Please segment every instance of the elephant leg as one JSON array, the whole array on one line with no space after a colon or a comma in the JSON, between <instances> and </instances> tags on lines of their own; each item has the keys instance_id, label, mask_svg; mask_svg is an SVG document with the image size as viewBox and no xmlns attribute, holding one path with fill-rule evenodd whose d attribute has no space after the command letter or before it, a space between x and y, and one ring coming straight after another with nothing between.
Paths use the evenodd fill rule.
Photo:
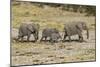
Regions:
<instances>
[{"instance_id":1,"label":"elephant leg","mask_svg":"<svg viewBox=\"0 0 100 67\"><path fill-rule=\"evenodd\" d=\"M37 38L36 34L33 34L34 38L35 43L37 40Z\"/></svg>"},{"instance_id":2,"label":"elephant leg","mask_svg":"<svg viewBox=\"0 0 100 67\"><path fill-rule=\"evenodd\" d=\"M34 35L35 39L36 42L38 39L38 33L37 31Z\"/></svg>"},{"instance_id":3,"label":"elephant leg","mask_svg":"<svg viewBox=\"0 0 100 67\"><path fill-rule=\"evenodd\" d=\"M52 38L51 37L49 42L54 43L56 43L56 40L52 40L54 39Z\"/></svg>"},{"instance_id":4,"label":"elephant leg","mask_svg":"<svg viewBox=\"0 0 100 67\"><path fill-rule=\"evenodd\" d=\"M67 36L65 33L63 40L64 42Z\"/></svg>"},{"instance_id":5,"label":"elephant leg","mask_svg":"<svg viewBox=\"0 0 100 67\"><path fill-rule=\"evenodd\" d=\"M42 36L40 40L41 41L42 41L44 37Z\"/></svg>"},{"instance_id":6,"label":"elephant leg","mask_svg":"<svg viewBox=\"0 0 100 67\"><path fill-rule=\"evenodd\" d=\"M17 41L20 41L18 40L22 37L18 36Z\"/></svg>"},{"instance_id":7,"label":"elephant leg","mask_svg":"<svg viewBox=\"0 0 100 67\"><path fill-rule=\"evenodd\" d=\"M28 43L30 41L30 37L32 33L33 32L28 31L27 38Z\"/></svg>"},{"instance_id":8,"label":"elephant leg","mask_svg":"<svg viewBox=\"0 0 100 67\"><path fill-rule=\"evenodd\" d=\"M69 42L71 42L71 38L72 37L68 36L69 40Z\"/></svg>"},{"instance_id":9,"label":"elephant leg","mask_svg":"<svg viewBox=\"0 0 100 67\"><path fill-rule=\"evenodd\" d=\"M36 42L38 40L36 35L34 35L35 41Z\"/></svg>"},{"instance_id":10,"label":"elephant leg","mask_svg":"<svg viewBox=\"0 0 100 67\"><path fill-rule=\"evenodd\" d=\"M46 35L45 38L43 35L40 41L43 41L43 38L45 42L47 39Z\"/></svg>"},{"instance_id":11,"label":"elephant leg","mask_svg":"<svg viewBox=\"0 0 100 67\"><path fill-rule=\"evenodd\" d=\"M21 38L21 42L23 42L23 38L24 36L19 37Z\"/></svg>"},{"instance_id":12,"label":"elephant leg","mask_svg":"<svg viewBox=\"0 0 100 67\"><path fill-rule=\"evenodd\" d=\"M39 32L37 32L36 37L37 35L37 41L39 38Z\"/></svg>"},{"instance_id":13,"label":"elephant leg","mask_svg":"<svg viewBox=\"0 0 100 67\"><path fill-rule=\"evenodd\" d=\"M83 37L81 33L79 35L79 41L82 42L83 42Z\"/></svg>"},{"instance_id":14,"label":"elephant leg","mask_svg":"<svg viewBox=\"0 0 100 67\"><path fill-rule=\"evenodd\" d=\"M17 37L16 42L21 42L19 41L23 42L23 37L25 36L22 36L18 35L18 39Z\"/></svg>"},{"instance_id":15,"label":"elephant leg","mask_svg":"<svg viewBox=\"0 0 100 67\"><path fill-rule=\"evenodd\" d=\"M51 36L49 42L53 43L51 42L53 42Z\"/></svg>"},{"instance_id":16,"label":"elephant leg","mask_svg":"<svg viewBox=\"0 0 100 67\"><path fill-rule=\"evenodd\" d=\"M28 34L27 39L28 43L29 42L30 36L30 34Z\"/></svg>"},{"instance_id":17,"label":"elephant leg","mask_svg":"<svg viewBox=\"0 0 100 67\"><path fill-rule=\"evenodd\" d=\"M48 42L54 43L57 41L50 39L50 41Z\"/></svg>"},{"instance_id":18,"label":"elephant leg","mask_svg":"<svg viewBox=\"0 0 100 67\"><path fill-rule=\"evenodd\" d=\"M47 36L44 37L46 42L47 39Z\"/></svg>"},{"instance_id":19,"label":"elephant leg","mask_svg":"<svg viewBox=\"0 0 100 67\"><path fill-rule=\"evenodd\" d=\"M34 33L33 34L36 42L39 38L38 33L38 32L36 32Z\"/></svg>"},{"instance_id":20,"label":"elephant leg","mask_svg":"<svg viewBox=\"0 0 100 67\"><path fill-rule=\"evenodd\" d=\"M36 40L40 39L39 38L37 34Z\"/></svg>"}]
</instances>

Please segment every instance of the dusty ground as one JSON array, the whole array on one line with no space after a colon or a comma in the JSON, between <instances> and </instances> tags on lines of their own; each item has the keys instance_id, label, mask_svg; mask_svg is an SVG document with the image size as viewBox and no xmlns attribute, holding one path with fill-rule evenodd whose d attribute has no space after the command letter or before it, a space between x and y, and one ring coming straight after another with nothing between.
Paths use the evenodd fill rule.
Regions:
<instances>
[{"instance_id":1,"label":"dusty ground","mask_svg":"<svg viewBox=\"0 0 100 67\"><path fill-rule=\"evenodd\" d=\"M74 41L70 42L70 43L66 41L67 42L61 42L53 44L52 44L48 42L39 42L39 41L35 43L29 42L28 43L26 42L22 43L18 42L20 43L13 42L11 47L12 49L11 54L12 52L11 62L12 60L12 65L16 66L17 65L25 65L44 64L59 63L75 62L84 61L95 61L95 31L88 31L90 32L90 36L89 40L85 38L87 37L86 36L85 34L87 33L82 33L84 34L84 38L86 42L81 43L76 41ZM77 36L73 36L72 39L77 39Z\"/></svg>"}]
</instances>

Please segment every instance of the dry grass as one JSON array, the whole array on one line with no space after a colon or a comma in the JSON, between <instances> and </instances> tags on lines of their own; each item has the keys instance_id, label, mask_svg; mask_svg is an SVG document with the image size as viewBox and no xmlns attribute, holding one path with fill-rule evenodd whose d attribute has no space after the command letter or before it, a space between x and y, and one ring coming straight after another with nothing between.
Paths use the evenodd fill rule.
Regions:
<instances>
[{"instance_id":1,"label":"dry grass","mask_svg":"<svg viewBox=\"0 0 100 67\"><path fill-rule=\"evenodd\" d=\"M92 30L93 26L91 28L91 23L92 24L96 25L95 24L95 17L93 16L89 17L83 16L86 14L82 13L84 14L78 13L65 11L58 8L51 7L45 8L47 9L39 7L34 5L35 4L31 4L29 5L17 5L16 7L16 5L12 7L12 17L13 15L12 20L12 24L14 28L18 28L21 23L25 21L30 21L30 20L34 22L35 23L41 24L40 25L42 30L44 27L56 27L61 30L63 29L63 24L68 23L74 21L83 21L87 23L89 27L89 29L90 27Z\"/></svg>"}]
</instances>

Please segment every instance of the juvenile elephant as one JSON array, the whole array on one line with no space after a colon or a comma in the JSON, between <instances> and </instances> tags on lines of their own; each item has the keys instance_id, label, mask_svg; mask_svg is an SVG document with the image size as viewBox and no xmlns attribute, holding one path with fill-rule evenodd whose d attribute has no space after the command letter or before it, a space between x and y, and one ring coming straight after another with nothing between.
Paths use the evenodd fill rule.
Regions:
<instances>
[{"instance_id":1,"label":"juvenile elephant","mask_svg":"<svg viewBox=\"0 0 100 67\"><path fill-rule=\"evenodd\" d=\"M61 37L59 33L52 33L50 37L50 42L55 43L59 41L57 40L61 38Z\"/></svg>"},{"instance_id":2,"label":"juvenile elephant","mask_svg":"<svg viewBox=\"0 0 100 67\"><path fill-rule=\"evenodd\" d=\"M58 30L55 28L46 28L42 31L42 35L41 42L44 38L46 41L48 37L50 40L50 41L54 41L52 40L57 41L60 37L61 39L61 37Z\"/></svg>"},{"instance_id":3,"label":"juvenile elephant","mask_svg":"<svg viewBox=\"0 0 100 67\"><path fill-rule=\"evenodd\" d=\"M85 30L87 31L87 40L89 37L89 33L88 28L85 22L72 22L69 24L65 24L64 29L64 34L65 32L63 40L65 41L65 40L68 35L69 41L71 41L71 36L74 35L78 35L79 37L79 41L82 42L83 40L83 38L82 31Z\"/></svg>"},{"instance_id":4,"label":"juvenile elephant","mask_svg":"<svg viewBox=\"0 0 100 67\"><path fill-rule=\"evenodd\" d=\"M30 24L24 23L22 23L19 28L18 41L20 38L22 42L23 41L23 37L26 36L27 36L27 40L28 42L31 35L32 33L36 42L38 40L39 28L39 24L29 23Z\"/></svg>"}]
</instances>

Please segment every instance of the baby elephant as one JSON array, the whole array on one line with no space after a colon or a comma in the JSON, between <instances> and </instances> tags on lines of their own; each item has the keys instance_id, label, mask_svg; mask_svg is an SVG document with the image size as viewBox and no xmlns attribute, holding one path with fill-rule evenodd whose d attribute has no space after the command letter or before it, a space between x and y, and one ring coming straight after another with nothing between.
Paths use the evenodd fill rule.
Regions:
<instances>
[{"instance_id":1,"label":"baby elephant","mask_svg":"<svg viewBox=\"0 0 100 67\"><path fill-rule=\"evenodd\" d=\"M52 33L50 38L50 42L53 43L59 42L58 41L61 37L59 33Z\"/></svg>"},{"instance_id":2,"label":"baby elephant","mask_svg":"<svg viewBox=\"0 0 100 67\"><path fill-rule=\"evenodd\" d=\"M31 35L32 33L36 42L38 40L38 36L39 32L38 34L39 30L39 24L29 23L30 24L26 23L22 23L19 28L18 39L19 40L20 38L22 42L23 41L23 37L26 36L27 36L27 40L28 42Z\"/></svg>"},{"instance_id":3,"label":"baby elephant","mask_svg":"<svg viewBox=\"0 0 100 67\"><path fill-rule=\"evenodd\" d=\"M58 30L55 28L47 28L43 30L42 33L42 35L41 42L44 38L46 42L47 38L51 39L48 41L54 42L59 41L57 40L61 38L61 37Z\"/></svg>"}]
</instances>

